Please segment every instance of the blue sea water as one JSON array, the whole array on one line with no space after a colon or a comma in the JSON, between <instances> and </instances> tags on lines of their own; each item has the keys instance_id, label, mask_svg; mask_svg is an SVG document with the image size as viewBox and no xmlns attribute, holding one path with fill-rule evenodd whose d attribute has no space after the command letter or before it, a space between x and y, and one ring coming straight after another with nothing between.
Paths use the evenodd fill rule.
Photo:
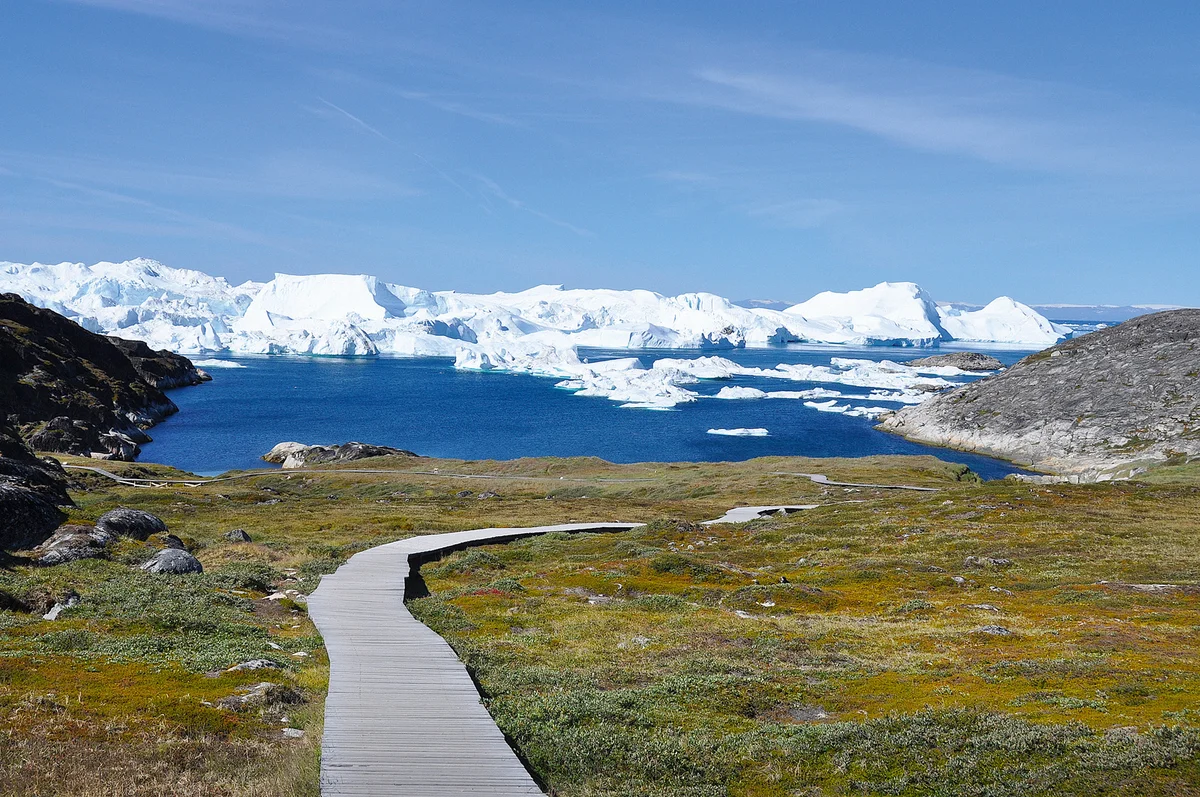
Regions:
<instances>
[{"instance_id":1,"label":"blue sea water","mask_svg":"<svg viewBox=\"0 0 1200 797\"><path fill-rule=\"evenodd\" d=\"M984 478L999 478L1018 469L998 460L919 445L876 430L870 420L812 410L798 400L700 400L666 412L620 408L618 403L601 398L581 397L554 387L555 380L536 376L455 371L452 359L246 357L235 359L243 368L212 368L212 383L170 391L181 412L150 431L155 441L144 446L143 461L163 463L202 475L266 466L259 457L281 441L330 444L354 440L398 447L435 457L474 459L510 459L527 456L594 456L615 462L660 461L734 461L769 455L853 457L880 454L929 454L968 465ZM929 350L796 345L718 352L743 365L770 368L781 362L828 365L831 357L906 360L930 354ZM711 395L729 384L769 390L802 390L821 386L855 394L866 391L845 386L758 378L736 378L688 386L695 391ZM734 437L706 434L708 428L768 428L769 437ZM696 357L697 351L641 353L647 364L660 357ZM989 352L1009 365L1029 352L1003 349ZM580 352L593 360L632 353L592 351Z\"/></svg>"}]
</instances>

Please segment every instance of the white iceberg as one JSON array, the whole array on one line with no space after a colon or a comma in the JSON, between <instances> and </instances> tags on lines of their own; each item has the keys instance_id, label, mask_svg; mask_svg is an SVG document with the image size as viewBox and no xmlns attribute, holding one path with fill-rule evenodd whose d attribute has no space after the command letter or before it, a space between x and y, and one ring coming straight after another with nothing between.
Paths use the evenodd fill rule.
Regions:
<instances>
[{"instance_id":1,"label":"white iceberg","mask_svg":"<svg viewBox=\"0 0 1200 797\"><path fill-rule=\"evenodd\" d=\"M146 258L119 263L0 264L0 289L17 292L34 303L62 313L94 331L142 340L154 347L189 353L221 352L262 354L456 356L460 348L477 348L482 357L498 349L522 352L587 347L627 349L727 349L799 342L865 345L927 346L954 340L1045 346L1071 334L1069 330L1052 324L1027 306L1002 297L979 311L940 308L914 283L885 283L859 291L820 294L785 311L741 307L713 294L691 292L672 297L642 290L573 290L551 285L513 293L476 294L428 290L386 283L374 276L345 274L277 275L267 283L248 282L235 286L199 271L172 268ZM726 378L720 357L660 366L688 368L697 378Z\"/></svg>"},{"instance_id":2,"label":"white iceberg","mask_svg":"<svg viewBox=\"0 0 1200 797\"><path fill-rule=\"evenodd\" d=\"M727 436L752 437L764 437L769 436L769 431L764 428L735 428L731 429L719 428L712 428L707 430L707 434Z\"/></svg>"}]
</instances>

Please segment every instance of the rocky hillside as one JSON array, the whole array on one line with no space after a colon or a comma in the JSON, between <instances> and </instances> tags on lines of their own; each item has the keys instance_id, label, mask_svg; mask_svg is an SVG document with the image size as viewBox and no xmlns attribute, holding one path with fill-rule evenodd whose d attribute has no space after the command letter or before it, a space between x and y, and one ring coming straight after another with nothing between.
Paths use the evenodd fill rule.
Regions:
<instances>
[{"instance_id":1,"label":"rocky hillside","mask_svg":"<svg viewBox=\"0 0 1200 797\"><path fill-rule=\"evenodd\" d=\"M14 294L0 294L0 415L33 449L132 460L139 452L139 445L151 439L143 431L179 409L162 393L163 388L198 383L208 377L185 358L168 352L154 352L143 344L96 335L54 312L33 306Z\"/></svg>"},{"instance_id":2,"label":"rocky hillside","mask_svg":"<svg viewBox=\"0 0 1200 797\"><path fill-rule=\"evenodd\" d=\"M919 406L907 408L885 418L880 427L915 441L995 456L1085 481L1125 475L1137 468L1200 455L1200 310L1178 310L1144 316L1058 345L1029 357L1004 372L934 397Z\"/></svg>"}]
</instances>

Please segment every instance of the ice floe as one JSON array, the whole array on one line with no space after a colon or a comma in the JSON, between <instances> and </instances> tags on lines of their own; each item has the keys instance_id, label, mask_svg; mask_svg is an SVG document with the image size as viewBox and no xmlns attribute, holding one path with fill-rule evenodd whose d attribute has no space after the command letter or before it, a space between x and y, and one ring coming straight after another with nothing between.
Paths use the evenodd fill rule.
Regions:
<instances>
[{"instance_id":1,"label":"ice floe","mask_svg":"<svg viewBox=\"0 0 1200 797\"><path fill-rule=\"evenodd\" d=\"M722 428L712 428L707 430L707 434L726 436L753 437L764 437L769 436L769 431L764 428L734 428L730 429Z\"/></svg>"}]
</instances>

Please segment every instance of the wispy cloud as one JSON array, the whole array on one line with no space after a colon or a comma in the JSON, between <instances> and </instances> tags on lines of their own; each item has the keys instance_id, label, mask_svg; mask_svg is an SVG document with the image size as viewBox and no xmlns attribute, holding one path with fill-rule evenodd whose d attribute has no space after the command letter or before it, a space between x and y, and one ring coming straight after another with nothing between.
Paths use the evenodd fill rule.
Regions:
<instances>
[{"instance_id":1,"label":"wispy cloud","mask_svg":"<svg viewBox=\"0 0 1200 797\"><path fill-rule=\"evenodd\" d=\"M1168 175L1178 168L1180 154L1193 164L1200 162L1196 120L1151 108L1108 94L1051 82L903 60L840 53L810 52L764 66L760 59L723 56L721 66L682 67L679 78L666 77L658 87L642 91L644 96L672 103L774 119L839 126L920 151L963 156L1005 166L1049 171L1115 175Z\"/></svg>"},{"instance_id":2,"label":"wispy cloud","mask_svg":"<svg viewBox=\"0 0 1200 797\"><path fill-rule=\"evenodd\" d=\"M356 115L333 103L321 97L317 97L318 101L323 104L326 108L332 111L341 117L349 121L358 128L390 143L394 143L389 137ZM309 106L304 106L306 110L322 115L328 115L320 109Z\"/></svg>"},{"instance_id":3,"label":"wispy cloud","mask_svg":"<svg viewBox=\"0 0 1200 797\"><path fill-rule=\"evenodd\" d=\"M17 174L33 178L62 180L105 190L191 198L235 195L342 202L411 197L421 192L383 176L342 165L337 157L325 153L302 150L286 150L246 162L209 164L207 168L186 172L142 162L75 156L57 156L18 152L0 152L0 166L6 166Z\"/></svg>"},{"instance_id":4,"label":"wispy cloud","mask_svg":"<svg viewBox=\"0 0 1200 797\"><path fill-rule=\"evenodd\" d=\"M828 199L797 199L781 202L746 206L743 211L752 218L759 219L773 226L794 229L809 229L821 226L832 217L842 212L845 208L844 204L836 200Z\"/></svg>"},{"instance_id":5,"label":"wispy cloud","mask_svg":"<svg viewBox=\"0 0 1200 797\"><path fill-rule=\"evenodd\" d=\"M704 185L711 184L717 181L716 177L708 173L696 171L664 170L649 175L654 179L664 182L683 185Z\"/></svg>"},{"instance_id":6,"label":"wispy cloud","mask_svg":"<svg viewBox=\"0 0 1200 797\"><path fill-rule=\"evenodd\" d=\"M389 87L389 90L397 96L407 100L425 104L444 112L494 124L509 126L522 126L519 121L503 114L480 110L457 100L428 92Z\"/></svg>"},{"instance_id":7,"label":"wispy cloud","mask_svg":"<svg viewBox=\"0 0 1200 797\"><path fill-rule=\"evenodd\" d=\"M58 0L67 3L147 16L244 37L268 39L328 47L344 45L352 38L347 33L329 25L306 24L295 21L298 17L295 8L277 0Z\"/></svg>"},{"instance_id":8,"label":"wispy cloud","mask_svg":"<svg viewBox=\"0 0 1200 797\"><path fill-rule=\"evenodd\" d=\"M582 237L594 237L595 233L589 230L575 225L557 218L530 206L524 202L511 196L492 180L484 175L476 174L475 179L479 181L485 192L515 209L523 211L552 224L568 230Z\"/></svg>"}]
</instances>

